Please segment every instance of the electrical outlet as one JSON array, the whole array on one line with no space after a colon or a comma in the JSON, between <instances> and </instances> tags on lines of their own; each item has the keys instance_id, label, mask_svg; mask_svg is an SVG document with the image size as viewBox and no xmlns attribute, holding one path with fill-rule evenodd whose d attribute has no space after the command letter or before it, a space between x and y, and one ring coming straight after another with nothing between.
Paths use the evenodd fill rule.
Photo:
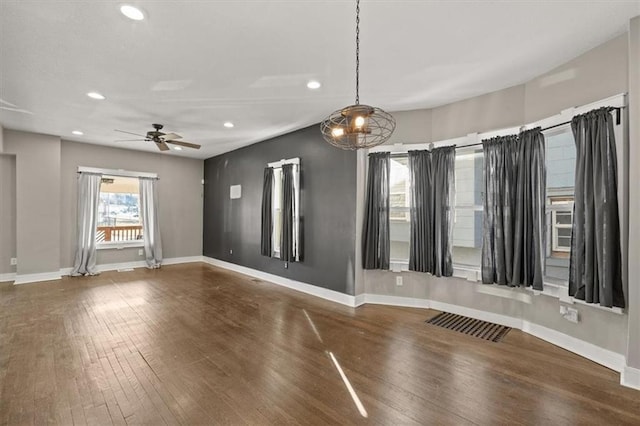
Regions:
<instances>
[{"instance_id":1,"label":"electrical outlet","mask_svg":"<svg viewBox=\"0 0 640 426\"><path fill-rule=\"evenodd\" d=\"M560 306L560 313L562 317L569 321L574 323L578 323L579 319L578 310L574 308L572 308L565 306Z\"/></svg>"},{"instance_id":2,"label":"electrical outlet","mask_svg":"<svg viewBox=\"0 0 640 426\"><path fill-rule=\"evenodd\" d=\"M139 249L138 251L138 255L141 256L143 255L143 249Z\"/></svg>"},{"instance_id":3,"label":"electrical outlet","mask_svg":"<svg viewBox=\"0 0 640 426\"><path fill-rule=\"evenodd\" d=\"M397 276L396 279L396 286L403 286L403 277L401 276Z\"/></svg>"},{"instance_id":4,"label":"electrical outlet","mask_svg":"<svg viewBox=\"0 0 640 426\"><path fill-rule=\"evenodd\" d=\"M231 255L233 254L233 250L231 248L229 251L230 256Z\"/></svg>"},{"instance_id":5,"label":"electrical outlet","mask_svg":"<svg viewBox=\"0 0 640 426\"><path fill-rule=\"evenodd\" d=\"M287 269L288 269L288 262L284 262L284 268Z\"/></svg>"},{"instance_id":6,"label":"electrical outlet","mask_svg":"<svg viewBox=\"0 0 640 426\"><path fill-rule=\"evenodd\" d=\"M10 265L17 265L17 258L11 258L10 261Z\"/></svg>"}]
</instances>

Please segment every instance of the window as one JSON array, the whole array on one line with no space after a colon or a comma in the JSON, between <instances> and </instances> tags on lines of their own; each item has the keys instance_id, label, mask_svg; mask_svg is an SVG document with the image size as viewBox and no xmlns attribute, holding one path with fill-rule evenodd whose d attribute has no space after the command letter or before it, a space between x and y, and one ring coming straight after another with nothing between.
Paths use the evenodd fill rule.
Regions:
<instances>
[{"instance_id":1,"label":"window","mask_svg":"<svg viewBox=\"0 0 640 426\"><path fill-rule=\"evenodd\" d=\"M300 212L299 208L300 202L300 160L297 158L269 164L273 169L272 206L272 213L273 229L271 237L272 249L272 257L280 258L281 244L281 239L283 228L283 210L284 196L283 191L284 187L283 182L282 164L293 164L293 189L295 193L293 203L293 216L292 220L293 226L294 255L298 261L300 257L299 249L300 239L299 235L300 231Z\"/></svg>"},{"instance_id":2,"label":"window","mask_svg":"<svg viewBox=\"0 0 640 426\"><path fill-rule=\"evenodd\" d=\"M461 147L456 151L455 170L455 193L454 216L453 247L453 264L464 266L479 267L481 259L483 230L483 204L484 200L483 157L482 147Z\"/></svg>"},{"instance_id":3,"label":"window","mask_svg":"<svg viewBox=\"0 0 640 426\"><path fill-rule=\"evenodd\" d=\"M408 165L408 157L404 155L402 156L392 156L390 160L390 210L389 214L390 252L390 260L393 262L408 262L409 258L410 230L410 215L409 211L410 203L410 183Z\"/></svg>"},{"instance_id":4,"label":"window","mask_svg":"<svg viewBox=\"0 0 640 426\"><path fill-rule=\"evenodd\" d=\"M275 257L280 257L280 237L282 230L282 172L282 168L274 168L273 198L272 211L273 222L272 245Z\"/></svg>"},{"instance_id":5,"label":"window","mask_svg":"<svg viewBox=\"0 0 640 426\"><path fill-rule=\"evenodd\" d=\"M550 197L549 209L551 213L551 230L550 234L551 242L551 256L558 257L568 257L571 246L571 234L573 215L573 197Z\"/></svg>"},{"instance_id":6,"label":"window","mask_svg":"<svg viewBox=\"0 0 640 426\"><path fill-rule=\"evenodd\" d=\"M455 265L479 267L481 258L483 213L483 162L482 147L460 148L456 154L455 177L455 200L453 246L453 261ZM410 179L408 165L408 157L396 155L391 157L390 164L390 258L391 262L407 262L409 258L410 236Z\"/></svg>"},{"instance_id":7,"label":"window","mask_svg":"<svg viewBox=\"0 0 640 426\"><path fill-rule=\"evenodd\" d=\"M104 175L101 182L98 209L98 222L96 239L100 246L108 246L112 243L135 242L142 242L142 226L140 216L139 183L138 178Z\"/></svg>"},{"instance_id":8,"label":"window","mask_svg":"<svg viewBox=\"0 0 640 426\"><path fill-rule=\"evenodd\" d=\"M547 200L546 205L546 246L545 269L545 281L553 283L566 285L569 275L569 263L573 214L576 150L572 130L567 126L563 126L545 134L545 161L547 174L546 181Z\"/></svg>"}]
</instances>

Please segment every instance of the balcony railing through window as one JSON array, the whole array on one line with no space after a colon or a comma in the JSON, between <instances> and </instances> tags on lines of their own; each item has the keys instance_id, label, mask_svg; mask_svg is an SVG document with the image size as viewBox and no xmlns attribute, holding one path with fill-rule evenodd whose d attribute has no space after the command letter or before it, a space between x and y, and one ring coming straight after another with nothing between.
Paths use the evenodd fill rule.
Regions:
<instances>
[{"instance_id":1,"label":"balcony railing through window","mask_svg":"<svg viewBox=\"0 0 640 426\"><path fill-rule=\"evenodd\" d=\"M96 240L98 243L107 242L119 242L139 240L143 240L142 225L124 225L122 226L98 226Z\"/></svg>"}]
</instances>

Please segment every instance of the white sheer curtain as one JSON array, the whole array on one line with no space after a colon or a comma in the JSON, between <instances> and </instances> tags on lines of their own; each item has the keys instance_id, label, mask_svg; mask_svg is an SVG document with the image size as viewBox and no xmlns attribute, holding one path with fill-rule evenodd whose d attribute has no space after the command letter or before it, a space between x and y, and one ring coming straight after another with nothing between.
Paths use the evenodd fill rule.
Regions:
<instances>
[{"instance_id":1,"label":"white sheer curtain","mask_svg":"<svg viewBox=\"0 0 640 426\"><path fill-rule=\"evenodd\" d=\"M139 177L139 186L141 215L143 231L145 258L147 264L149 268L160 268L162 261L162 249L159 224L158 211L157 179Z\"/></svg>"},{"instance_id":2,"label":"white sheer curtain","mask_svg":"<svg viewBox=\"0 0 640 426\"><path fill-rule=\"evenodd\" d=\"M74 265L71 276L89 275L95 275L98 273L96 267L96 235L98 208L100 189L102 175L98 174L82 172L78 174L77 213L77 231L76 240L77 244Z\"/></svg>"}]
</instances>

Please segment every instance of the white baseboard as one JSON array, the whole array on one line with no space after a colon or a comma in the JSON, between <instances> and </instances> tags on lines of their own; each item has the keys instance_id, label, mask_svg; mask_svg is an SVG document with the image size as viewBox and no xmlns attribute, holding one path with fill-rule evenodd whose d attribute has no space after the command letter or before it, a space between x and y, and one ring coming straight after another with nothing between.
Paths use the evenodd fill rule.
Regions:
<instances>
[{"instance_id":1,"label":"white baseboard","mask_svg":"<svg viewBox=\"0 0 640 426\"><path fill-rule=\"evenodd\" d=\"M16 273L2 273L4 274L0 274L0 282L7 282L14 281L15 279Z\"/></svg>"},{"instance_id":2,"label":"white baseboard","mask_svg":"<svg viewBox=\"0 0 640 426\"><path fill-rule=\"evenodd\" d=\"M363 294L364 303L371 304L418 308L423 308L430 309L430 301L426 299L413 298L407 297L386 295L370 294Z\"/></svg>"},{"instance_id":3,"label":"white baseboard","mask_svg":"<svg viewBox=\"0 0 640 426\"><path fill-rule=\"evenodd\" d=\"M332 290L278 276L221 260L203 256L203 262L219 267L237 272L260 279L295 290L312 295L344 305L351 307L356 307L356 297Z\"/></svg>"},{"instance_id":4,"label":"white baseboard","mask_svg":"<svg viewBox=\"0 0 640 426\"><path fill-rule=\"evenodd\" d=\"M355 300L354 307L357 307L362 305L366 303L365 296L364 294L360 294L355 296Z\"/></svg>"},{"instance_id":5,"label":"white baseboard","mask_svg":"<svg viewBox=\"0 0 640 426\"><path fill-rule=\"evenodd\" d=\"M203 257L204 256L197 255L199 256L180 257L164 259L162 262L162 265L169 265L189 263L202 262L204 262Z\"/></svg>"},{"instance_id":6,"label":"white baseboard","mask_svg":"<svg viewBox=\"0 0 640 426\"><path fill-rule=\"evenodd\" d=\"M526 321L524 321L522 331L532 335L581 356L604 366L618 372L622 372L625 365L625 359L624 355L608 350L568 335L549 328Z\"/></svg>"},{"instance_id":7,"label":"white baseboard","mask_svg":"<svg viewBox=\"0 0 640 426\"><path fill-rule=\"evenodd\" d=\"M28 274L16 274L14 278L14 285L26 284L28 283L48 281L56 280L60 280L62 276L61 275L60 271L51 272Z\"/></svg>"},{"instance_id":8,"label":"white baseboard","mask_svg":"<svg viewBox=\"0 0 640 426\"><path fill-rule=\"evenodd\" d=\"M621 385L639 390L640 390L640 369L639 369L625 365L621 373Z\"/></svg>"},{"instance_id":9,"label":"white baseboard","mask_svg":"<svg viewBox=\"0 0 640 426\"><path fill-rule=\"evenodd\" d=\"M123 270L139 268L146 268L147 266L146 261L140 260L142 261L137 261L106 264L96 265L98 272L104 272L118 270ZM202 262L203 260L202 256L191 256L189 257L180 257L163 259L162 265L171 265L187 263ZM73 268L65 268L61 270L62 275L69 275Z\"/></svg>"},{"instance_id":10,"label":"white baseboard","mask_svg":"<svg viewBox=\"0 0 640 426\"><path fill-rule=\"evenodd\" d=\"M147 266L145 261L134 261L130 262L126 262L96 265L97 272L104 272L116 270L129 269L146 267ZM65 276L69 276L74 268L64 268L60 270L61 275Z\"/></svg>"}]
</instances>

